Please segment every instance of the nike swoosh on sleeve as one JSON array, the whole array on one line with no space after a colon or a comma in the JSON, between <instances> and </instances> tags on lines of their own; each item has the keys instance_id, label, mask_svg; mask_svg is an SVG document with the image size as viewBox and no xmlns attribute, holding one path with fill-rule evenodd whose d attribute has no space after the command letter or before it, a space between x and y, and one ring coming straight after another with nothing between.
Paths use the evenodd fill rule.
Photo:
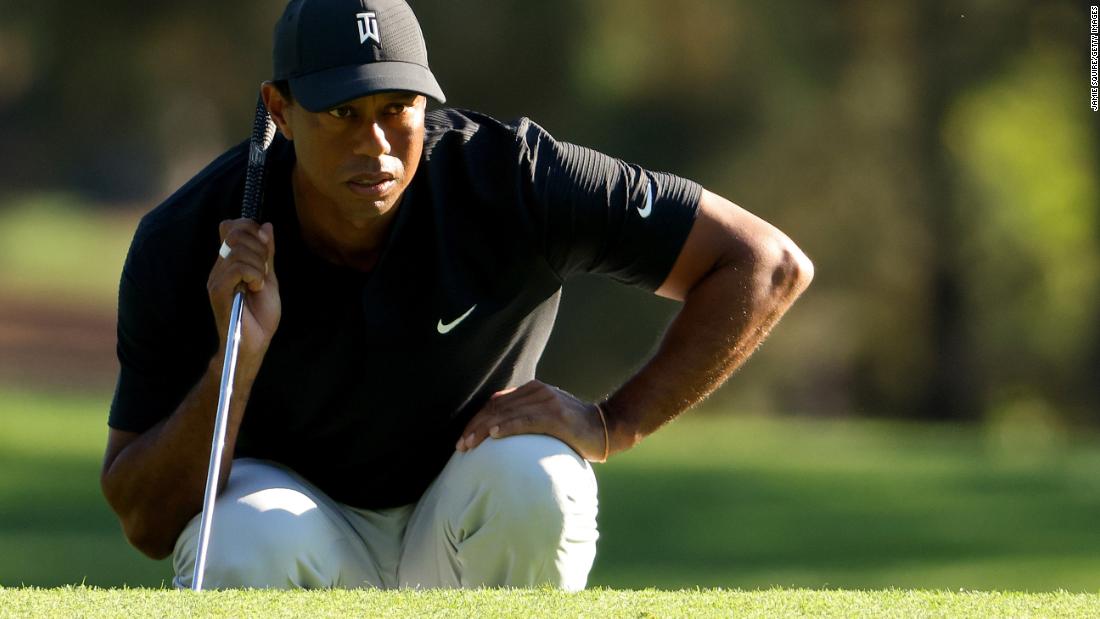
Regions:
<instances>
[{"instance_id":1,"label":"nike swoosh on sleeve","mask_svg":"<svg viewBox=\"0 0 1100 619\"><path fill-rule=\"evenodd\" d=\"M646 198L646 202L644 208L638 208L638 212L643 219L648 218L652 211L653 203L653 188L652 181L647 183Z\"/></svg>"},{"instance_id":2,"label":"nike swoosh on sleeve","mask_svg":"<svg viewBox=\"0 0 1100 619\"><path fill-rule=\"evenodd\" d=\"M476 304L462 315L453 321L446 324L440 319L437 325L437 330L439 334L447 334L473 313L477 306Z\"/></svg>"}]
</instances>

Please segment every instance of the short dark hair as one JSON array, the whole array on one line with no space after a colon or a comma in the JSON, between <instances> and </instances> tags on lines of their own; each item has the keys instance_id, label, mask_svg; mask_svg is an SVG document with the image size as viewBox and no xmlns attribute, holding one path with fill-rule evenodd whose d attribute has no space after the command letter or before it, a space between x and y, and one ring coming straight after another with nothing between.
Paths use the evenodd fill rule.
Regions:
<instances>
[{"instance_id":1,"label":"short dark hair","mask_svg":"<svg viewBox=\"0 0 1100 619\"><path fill-rule=\"evenodd\" d=\"M275 88L288 102L293 103L294 99L292 91L288 80L276 80L271 83Z\"/></svg>"}]
</instances>

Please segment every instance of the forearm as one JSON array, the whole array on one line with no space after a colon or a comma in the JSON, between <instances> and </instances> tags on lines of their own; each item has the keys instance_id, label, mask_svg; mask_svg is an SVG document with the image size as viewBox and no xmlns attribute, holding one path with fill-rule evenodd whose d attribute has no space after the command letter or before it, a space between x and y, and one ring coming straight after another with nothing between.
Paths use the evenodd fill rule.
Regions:
<instances>
[{"instance_id":1,"label":"forearm","mask_svg":"<svg viewBox=\"0 0 1100 619\"><path fill-rule=\"evenodd\" d=\"M220 353L211 360L205 373L171 416L125 445L104 470L102 484L105 496L119 517L128 538L139 550L155 558L162 558L171 553L176 539L189 520L201 510L214 427L224 353ZM227 427L226 443L221 465L219 489L224 486L229 474L237 437L255 372L255 364L241 363L238 367Z\"/></svg>"},{"instance_id":2,"label":"forearm","mask_svg":"<svg viewBox=\"0 0 1100 619\"><path fill-rule=\"evenodd\" d=\"M724 383L763 341L771 329L806 287L812 277L812 264L785 238L771 260L759 258L740 262L740 266L727 265L718 267L697 283L685 297L683 306L667 330L657 352L638 372L607 399L604 406L608 419L611 454L628 449L672 419L702 400Z\"/></svg>"}]
</instances>

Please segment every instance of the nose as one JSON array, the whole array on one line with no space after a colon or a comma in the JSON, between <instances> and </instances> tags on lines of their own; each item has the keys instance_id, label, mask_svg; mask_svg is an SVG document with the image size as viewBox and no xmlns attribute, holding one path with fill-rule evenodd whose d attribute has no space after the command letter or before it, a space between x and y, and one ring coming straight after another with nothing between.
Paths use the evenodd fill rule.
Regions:
<instances>
[{"instance_id":1,"label":"nose","mask_svg":"<svg viewBox=\"0 0 1100 619\"><path fill-rule=\"evenodd\" d=\"M356 154L366 155L372 157L378 157L390 153L390 145L382 128L374 119L365 121L362 125L361 130L357 133L356 138L355 150Z\"/></svg>"}]
</instances>

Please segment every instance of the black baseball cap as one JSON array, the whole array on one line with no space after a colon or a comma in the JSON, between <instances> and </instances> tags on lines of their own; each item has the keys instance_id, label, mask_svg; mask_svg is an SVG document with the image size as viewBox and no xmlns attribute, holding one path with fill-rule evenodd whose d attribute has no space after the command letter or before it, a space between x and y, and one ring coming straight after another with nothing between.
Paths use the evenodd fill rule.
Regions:
<instances>
[{"instance_id":1,"label":"black baseball cap","mask_svg":"<svg viewBox=\"0 0 1100 619\"><path fill-rule=\"evenodd\" d=\"M321 112L356 98L383 91L410 91L426 95L443 104L447 99L428 66L426 46L420 26L412 10L404 0L291 0L274 29L274 80L288 80L295 99L308 111Z\"/></svg>"}]
</instances>

